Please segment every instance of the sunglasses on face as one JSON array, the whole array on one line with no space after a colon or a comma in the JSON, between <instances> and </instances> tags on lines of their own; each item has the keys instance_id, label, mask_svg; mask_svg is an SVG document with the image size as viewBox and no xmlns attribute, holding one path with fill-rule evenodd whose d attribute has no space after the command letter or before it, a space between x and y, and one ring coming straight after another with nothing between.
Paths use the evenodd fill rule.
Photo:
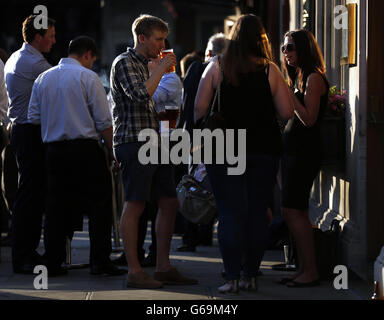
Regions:
<instances>
[{"instance_id":1,"label":"sunglasses on face","mask_svg":"<svg viewBox=\"0 0 384 320\"><path fill-rule=\"evenodd\" d=\"M290 52L295 51L295 47L294 44L290 43L285 45L284 44L281 48L281 50L284 54L285 50L286 52Z\"/></svg>"}]
</instances>

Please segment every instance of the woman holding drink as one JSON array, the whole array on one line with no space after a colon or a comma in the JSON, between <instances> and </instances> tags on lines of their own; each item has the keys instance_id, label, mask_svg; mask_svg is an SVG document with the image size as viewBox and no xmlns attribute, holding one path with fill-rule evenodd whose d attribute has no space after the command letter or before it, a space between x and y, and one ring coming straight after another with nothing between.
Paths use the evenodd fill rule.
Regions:
<instances>
[{"instance_id":1,"label":"woman holding drink","mask_svg":"<svg viewBox=\"0 0 384 320\"><path fill-rule=\"evenodd\" d=\"M295 115L286 125L284 133L284 155L282 163L283 216L296 242L300 265L299 270L293 277L280 279L280 283L285 284L289 287L308 287L318 285L319 276L317 271L313 240L312 226L308 214L308 206L311 188L314 180L320 171L321 159L320 122L328 100L329 85L325 75L326 69L321 51L312 33L306 30L288 32L285 36L282 50L285 59L284 68L288 76L288 82L293 90L296 83L298 85L295 93L291 92L295 110Z\"/></svg>"},{"instance_id":2,"label":"woman holding drink","mask_svg":"<svg viewBox=\"0 0 384 320\"><path fill-rule=\"evenodd\" d=\"M217 289L222 293L237 293L239 289L257 290L257 276L267 243L267 209L272 197L280 157L282 153L282 142L276 114L283 120L287 120L293 116L293 107L288 88L279 69L272 61L271 47L260 18L252 14L241 15L231 30L229 45L220 61L215 57L206 68L201 79L195 102L195 121L203 117L207 111L214 93L220 80L221 111L226 123L226 129L246 129L246 170L242 175L227 175L228 163L206 165L208 175L217 204L219 219L218 235L219 245L224 264L226 283ZM240 273L243 269L242 279Z\"/></svg>"}]
</instances>

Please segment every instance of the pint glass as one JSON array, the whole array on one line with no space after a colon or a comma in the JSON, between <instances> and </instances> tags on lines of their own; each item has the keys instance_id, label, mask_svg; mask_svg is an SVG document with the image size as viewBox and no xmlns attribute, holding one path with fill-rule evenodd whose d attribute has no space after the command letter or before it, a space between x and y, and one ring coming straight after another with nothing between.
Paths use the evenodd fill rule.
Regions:
<instances>
[{"instance_id":1,"label":"pint glass","mask_svg":"<svg viewBox=\"0 0 384 320\"><path fill-rule=\"evenodd\" d=\"M173 49L165 49L167 50L162 50L160 53L160 58L163 59L167 54L172 53L173 53ZM176 72L176 70L175 66L171 66L167 71L166 73L172 73Z\"/></svg>"},{"instance_id":2,"label":"pint glass","mask_svg":"<svg viewBox=\"0 0 384 320\"><path fill-rule=\"evenodd\" d=\"M165 106L165 119L169 121L169 128L172 129L176 128L176 122L179 114L179 110L178 106Z\"/></svg>"}]
</instances>

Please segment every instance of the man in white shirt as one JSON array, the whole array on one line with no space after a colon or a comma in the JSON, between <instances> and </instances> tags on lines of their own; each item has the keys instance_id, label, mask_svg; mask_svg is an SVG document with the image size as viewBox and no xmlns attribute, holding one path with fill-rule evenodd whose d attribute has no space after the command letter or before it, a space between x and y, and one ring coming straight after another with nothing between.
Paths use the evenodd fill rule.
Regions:
<instances>
[{"instance_id":1,"label":"man in white shirt","mask_svg":"<svg viewBox=\"0 0 384 320\"><path fill-rule=\"evenodd\" d=\"M43 214L45 210L45 182L44 147L41 140L40 127L28 123L27 113L32 87L35 79L44 71L52 67L44 57L42 53L48 53L55 42L55 33L54 20L48 18L48 29L36 29L34 25L35 15L30 15L23 23L22 29L24 42L21 48L12 54L5 64L5 78L9 101L8 116L12 122L11 135L11 143L16 157L19 175L18 188L12 211L12 263L14 272L32 274L35 264L41 264L41 258L36 251L40 242Z\"/></svg>"},{"instance_id":2,"label":"man in white shirt","mask_svg":"<svg viewBox=\"0 0 384 320\"><path fill-rule=\"evenodd\" d=\"M91 274L100 274L119 275L126 272L114 266L109 257L111 251L112 195L110 175L103 150L99 144L99 139L103 139L112 161L112 121L104 88L96 73L90 70L99 52L93 39L82 36L70 41L68 52L69 56L60 60L58 65L41 74L34 83L28 113L28 119L33 124L41 124L41 133L43 141L47 148L48 196L46 230L46 255L49 274L59 275L66 272L61 266L65 259L65 239L73 230L73 224L83 212L89 216L90 254Z\"/></svg>"}]
</instances>

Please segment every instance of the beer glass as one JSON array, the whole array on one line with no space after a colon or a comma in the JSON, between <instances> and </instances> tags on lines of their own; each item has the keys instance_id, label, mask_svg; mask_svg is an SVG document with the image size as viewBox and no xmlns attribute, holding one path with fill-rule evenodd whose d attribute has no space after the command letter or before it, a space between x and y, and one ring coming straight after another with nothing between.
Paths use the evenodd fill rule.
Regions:
<instances>
[{"instance_id":1,"label":"beer glass","mask_svg":"<svg viewBox=\"0 0 384 320\"><path fill-rule=\"evenodd\" d=\"M165 106L165 118L168 122L169 120L169 128L172 129L176 128L176 122L179 114L179 110L178 106Z\"/></svg>"},{"instance_id":2,"label":"beer glass","mask_svg":"<svg viewBox=\"0 0 384 320\"><path fill-rule=\"evenodd\" d=\"M167 54L172 53L173 53L173 49L165 49L160 52L160 58L163 59ZM175 73L176 71L176 70L175 66L171 66L167 71L166 73L173 73L171 72Z\"/></svg>"}]
</instances>

